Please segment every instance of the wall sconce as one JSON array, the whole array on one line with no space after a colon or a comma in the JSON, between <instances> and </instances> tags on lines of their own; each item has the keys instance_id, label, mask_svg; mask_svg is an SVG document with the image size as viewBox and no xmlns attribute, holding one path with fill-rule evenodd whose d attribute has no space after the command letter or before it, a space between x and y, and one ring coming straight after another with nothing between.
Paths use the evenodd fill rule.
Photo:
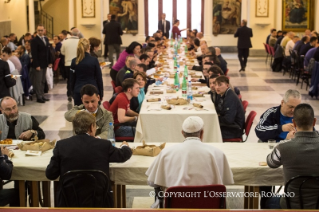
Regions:
<instances>
[{"instance_id":1,"label":"wall sconce","mask_svg":"<svg viewBox=\"0 0 319 212\"><path fill-rule=\"evenodd\" d=\"M11 0L4 0L4 3L10 3Z\"/></svg>"}]
</instances>

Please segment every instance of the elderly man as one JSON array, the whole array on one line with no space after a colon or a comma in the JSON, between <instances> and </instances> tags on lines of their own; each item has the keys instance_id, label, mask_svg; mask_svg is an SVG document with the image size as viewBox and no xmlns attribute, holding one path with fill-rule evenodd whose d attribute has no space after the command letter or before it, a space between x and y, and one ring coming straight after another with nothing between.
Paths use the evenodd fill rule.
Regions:
<instances>
[{"instance_id":1,"label":"elderly man","mask_svg":"<svg viewBox=\"0 0 319 212\"><path fill-rule=\"evenodd\" d=\"M281 100L281 105L271 108L261 115L260 120L255 129L256 135L262 142L266 142L270 139L274 139L278 142L281 140L289 139L293 138L296 131L292 123L294 112L294 108L301 103L301 95L298 90L290 90L286 91L286 92L282 101Z\"/></svg>"},{"instance_id":2,"label":"elderly man","mask_svg":"<svg viewBox=\"0 0 319 212\"><path fill-rule=\"evenodd\" d=\"M12 161L8 159L9 151L9 150L4 147L0 147L0 179L7 180L11 178L13 167ZM3 207L9 204L10 206L15 207L19 207L19 193L18 189L4 189L0 190L0 207Z\"/></svg>"},{"instance_id":3,"label":"elderly man","mask_svg":"<svg viewBox=\"0 0 319 212\"><path fill-rule=\"evenodd\" d=\"M226 73L227 69L227 63L221 55L221 51L220 48L216 47L215 49L217 58L219 59L220 63L220 68L223 70L224 74Z\"/></svg>"},{"instance_id":4,"label":"elderly man","mask_svg":"<svg viewBox=\"0 0 319 212\"><path fill-rule=\"evenodd\" d=\"M218 101L215 102L216 111L218 115L222 136L223 139L241 138L242 136L245 125L245 114L242 103L239 99L237 95L231 88L229 83L229 79L225 76L219 76L215 81L215 89L218 96Z\"/></svg>"},{"instance_id":5,"label":"elderly man","mask_svg":"<svg viewBox=\"0 0 319 212\"><path fill-rule=\"evenodd\" d=\"M38 139L44 139L45 135L43 131L39 126L38 121L34 117L27 113L19 112L18 108L17 103L13 98L9 97L4 97L0 102L0 108L2 113L4 113L0 115L0 122L1 140L9 138L14 139L26 140L30 141L33 138L38 137Z\"/></svg>"},{"instance_id":6,"label":"elderly man","mask_svg":"<svg viewBox=\"0 0 319 212\"><path fill-rule=\"evenodd\" d=\"M100 100L99 92L95 86L89 84L82 87L81 92L82 102L83 104L79 106L75 106L70 110L65 113L65 118L67 121L72 122L76 114L80 111L85 111L91 114L96 117L96 126L98 127L96 131L96 137L99 138L103 139L107 139L107 137L109 129L109 123L114 121L113 120L112 113L100 107L98 103Z\"/></svg>"},{"instance_id":7,"label":"elderly man","mask_svg":"<svg viewBox=\"0 0 319 212\"><path fill-rule=\"evenodd\" d=\"M319 160L317 160L319 153L319 134L313 129L316 123L316 119L314 116L314 109L308 104L299 104L294 111L293 126L297 131L293 139L286 141L280 142L267 157L267 163L270 168L279 168L282 164L283 168L284 182L286 182L292 178L298 176L319 176ZM317 192L319 188L318 184L312 180L303 183L303 203L304 209L312 209L316 208L317 202ZM289 187L288 192L294 193L294 198L290 198L291 209L300 209L299 190L297 189L302 181L306 179L301 179L292 183ZM287 207L286 202L284 197L274 197L266 202L266 208L275 209L284 209Z\"/></svg>"},{"instance_id":8,"label":"elderly man","mask_svg":"<svg viewBox=\"0 0 319 212\"><path fill-rule=\"evenodd\" d=\"M70 71L72 59L76 57L77 55L77 47L79 42L79 38L78 36L79 32L78 29L74 28L71 33L72 36L67 39L68 40L63 41L61 49L61 54L65 56L64 60L65 72L65 77L67 80L67 93L68 101L71 102L72 100L72 91L70 79Z\"/></svg>"},{"instance_id":9,"label":"elderly man","mask_svg":"<svg viewBox=\"0 0 319 212\"><path fill-rule=\"evenodd\" d=\"M67 172L71 170L98 170L103 172L109 177L109 163L114 162L125 162L131 157L132 152L127 143L123 142L120 148L113 147L111 141L95 138L95 135L97 127L95 117L84 111L82 111L76 114L72 122L75 135L69 138L61 140L56 143L50 163L47 167L46 172L46 177L51 180L54 180L62 176ZM89 197L80 203L85 207L112 207L113 203L110 191L104 191L104 187L110 183L105 181L105 178L101 178L100 175L91 174L97 178L98 183L97 187L92 186L92 182L78 179L71 182L66 180L63 188L74 185L78 189L78 196L86 196L88 193L95 192L96 195L93 201ZM79 207L77 200L71 197L72 194L67 194L68 189L66 189L66 194L70 200L67 205L60 186L57 195L57 207ZM95 201L95 205L91 204Z\"/></svg>"},{"instance_id":10,"label":"elderly man","mask_svg":"<svg viewBox=\"0 0 319 212\"><path fill-rule=\"evenodd\" d=\"M116 86L121 86L124 79L125 74L132 73L133 73L135 68L137 64L135 57L131 55L127 56L125 64L125 65L118 73L116 77Z\"/></svg>"},{"instance_id":11,"label":"elderly man","mask_svg":"<svg viewBox=\"0 0 319 212\"><path fill-rule=\"evenodd\" d=\"M229 185L234 183L232 172L230 168L225 154L220 150L211 145L202 143L204 131L203 132L204 122L199 116L190 116L185 119L182 125L182 134L185 138L184 142L163 149L146 172L148 179L148 184L156 188L161 187L168 188L174 186L192 186L201 185L224 184Z\"/></svg>"},{"instance_id":12,"label":"elderly man","mask_svg":"<svg viewBox=\"0 0 319 212\"><path fill-rule=\"evenodd\" d=\"M285 57L286 55L289 59L291 63L290 57L291 55L290 56L290 51L292 51L294 47L296 42L300 40L301 39L297 36L294 36L292 40L288 41L285 49Z\"/></svg>"},{"instance_id":13,"label":"elderly man","mask_svg":"<svg viewBox=\"0 0 319 212\"><path fill-rule=\"evenodd\" d=\"M294 38L295 34L292 32L288 32L284 38L282 40L280 44L284 49L285 49L288 42Z\"/></svg>"},{"instance_id":14,"label":"elderly man","mask_svg":"<svg viewBox=\"0 0 319 212\"><path fill-rule=\"evenodd\" d=\"M236 33L235 33L234 37L238 37L237 47L238 49L238 56L241 67L240 71L238 72L245 71L245 70L247 63L247 59L249 55L249 48L252 48L251 39L249 38L253 37L253 33L251 28L247 27L247 20L243 19L241 23L241 27L237 29Z\"/></svg>"}]
</instances>

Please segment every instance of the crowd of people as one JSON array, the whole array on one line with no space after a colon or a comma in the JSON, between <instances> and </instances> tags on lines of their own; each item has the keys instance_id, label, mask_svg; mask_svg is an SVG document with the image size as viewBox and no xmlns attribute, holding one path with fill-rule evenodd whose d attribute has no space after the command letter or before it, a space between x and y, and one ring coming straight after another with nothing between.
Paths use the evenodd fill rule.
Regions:
<instances>
[{"instance_id":1,"label":"crowd of people","mask_svg":"<svg viewBox=\"0 0 319 212\"><path fill-rule=\"evenodd\" d=\"M74 99L74 107L65 113L65 119L73 123L74 136L59 141L53 151L53 156L46 170L47 179L55 180L70 169L98 169L109 175L109 162L125 162L133 154L127 142L123 142L120 148L113 147L110 142L104 142L110 133L109 123L114 123L114 136L133 137L140 110L149 86L162 78L155 79L151 77L162 65L158 60L158 55L166 51L170 28L170 23L164 13L158 25L158 30L151 36L147 36L143 44L134 41L120 53L122 30L114 15L109 15L103 29L105 50L104 57L111 62L110 76L113 84L121 88L123 92L113 94L106 109L100 106L103 101L104 90L101 67L97 58L101 40L93 37L86 39L76 27L69 31L63 30L60 34L49 39L45 35L45 27L38 25L36 34L26 33L18 42L14 33L1 39L0 81L0 122L1 140L8 138L29 140L35 137L41 139L45 138L45 134L32 114L19 112L18 107L19 100L11 94L9 88L16 86L17 78L10 75L16 71L24 76L21 83L27 98L35 94L39 104L50 100L45 97L47 71L56 63L63 78L67 80L66 97L70 102ZM301 94L295 90L287 90L279 106L268 109L261 117L254 131L261 142L267 142L270 138L280 142L267 158L268 167L275 168L283 164L285 180L294 176L318 174L314 167L318 167L317 162L313 162L313 167L308 169L302 162L305 156L312 161L319 152L316 147L319 136L314 130L315 121L314 112L310 105L301 103ZM192 116L184 120L182 127L182 133L185 138L184 142L173 147L164 149L146 172L149 184L158 192L158 188L182 185L233 184L233 175L226 157L223 152L211 146L202 143L204 122L200 117ZM218 115L222 139L242 138L245 127L245 113L238 88L231 85L227 72L227 62L223 57L219 48L208 45L203 37L203 33L196 30L183 29L187 31L187 36L184 40L188 53L196 58L199 64L187 68L203 73L203 79L191 79L203 83L210 89L209 93ZM312 51L313 58L318 61L319 49L311 50L318 45L317 33L308 31L301 40L291 32L279 34L273 29L267 39L268 44L285 52L286 57L294 49L306 56ZM242 20L242 27L238 29L234 36L246 40L246 45L238 45L238 54L241 65L240 71L245 71L252 35L251 29L247 27L247 20ZM8 150L1 147L0 164L0 178L10 179L13 164L8 159ZM261 198L261 208L276 208L285 207L281 198ZM0 190L0 206L8 204L17 205L16 192L5 193L6 198L2 199L2 194ZM180 36L179 20L175 20L172 29L172 37ZM59 189L57 207L67 206ZM112 203L102 198L100 207L112 207ZM271 191L271 187L261 187L260 191ZM313 207L313 198L307 202L309 207ZM294 152L294 159L288 159L290 152ZM173 168L177 164L182 164L180 169ZM302 147L301 141L306 143L307 147ZM178 180L169 176L181 176ZM299 200L293 199L295 206ZM163 161L170 161L162 166ZM195 163L186 161L198 161ZM114 52L116 56L113 61Z\"/></svg>"}]
</instances>

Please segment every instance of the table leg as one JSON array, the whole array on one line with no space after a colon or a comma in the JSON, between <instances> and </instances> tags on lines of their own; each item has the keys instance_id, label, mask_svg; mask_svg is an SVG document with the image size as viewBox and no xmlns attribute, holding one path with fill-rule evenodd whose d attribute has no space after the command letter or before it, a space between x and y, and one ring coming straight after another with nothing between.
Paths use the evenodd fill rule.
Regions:
<instances>
[{"instance_id":1,"label":"table leg","mask_svg":"<svg viewBox=\"0 0 319 212\"><path fill-rule=\"evenodd\" d=\"M57 193L59 182L60 181L54 181L54 196L53 194L54 198L54 207L58 206L57 205L57 200L56 196L57 198Z\"/></svg>"},{"instance_id":2,"label":"table leg","mask_svg":"<svg viewBox=\"0 0 319 212\"><path fill-rule=\"evenodd\" d=\"M255 195L254 196L252 199L253 203L253 208L251 209L258 209L259 207L259 196L260 195L255 196ZM254 194L257 194L256 193L260 194L259 193L259 186L253 186L252 185L253 189Z\"/></svg>"},{"instance_id":3,"label":"table leg","mask_svg":"<svg viewBox=\"0 0 319 212\"><path fill-rule=\"evenodd\" d=\"M122 185L122 190L121 194L122 192L122 198L121 196L122 202L122 208L126 208L126 185Z\"/></svg>"},{"instance_id":4,"label":"table leg","mask_svg":"<svg viewBox=\"0 0 319 212\"><path fill-rule=\"evenodd\" d=\"M43 207L51 207L50 191L50 189L51 181L44 181L42 182L43 202Z\"/></svg>"},{"instance_id":5,"label":"table leg","mask_svg":"<svg viewBox=\"0 0 319 212\"><path fill-rule=\"evenodd\" d=\"M249 199L249 197L244 196L244 209L248 209ZM249 192L249 186L245 186L244 188L244 192L245 194Z\"/></svg>"},{"instance_id":6,"label":"table leg","mask_svg":"<svg viewBox=\"0 0 319 212\"><path fill-rule=\"evenodd\" d=\"M31 191L32 205L29 207L39 207L39 197L38 182L36 181L31 181Z\"/></svg>"},{"instance_id":7,"label":"table leg","mask_svg":"<svg viewBox=\"0 0 319 212\"><path fill-rule=\"evenodd\" d=\"M26 199L25 186L25 182L24 180L20 180L18 181L19 185L19 193L20 207L26 207Z\"/></svg>"},{"instance_id":8,"label":"table leg","mask_svg":"<svg viewBox=\"0 0 319 212\"><path fill-rule=\"evenodd\" d=\"M117 192L117 193L116 197L118 201L117 202L116 208L121 208L122 206L122 188L121 190L122 186L120 185L115 185Z\"/></svg>"}]
</instances>

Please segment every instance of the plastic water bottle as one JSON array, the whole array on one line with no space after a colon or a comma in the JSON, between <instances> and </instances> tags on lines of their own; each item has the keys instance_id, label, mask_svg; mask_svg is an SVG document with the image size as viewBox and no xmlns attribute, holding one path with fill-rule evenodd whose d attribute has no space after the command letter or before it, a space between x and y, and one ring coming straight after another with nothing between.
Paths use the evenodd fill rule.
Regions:
<instances>
[{"instance_id":1,"label":"plastic water bottle","mask_svg":"<svg viewBox=\"0 0 319 212\"><path fill-rule=\"evenodd\" d=\"M111 122L109 122L109 129L107 137L107 141L108 140L111 142L112 146L116 147L115 146L115 139L114 130L113 123Z\"/></svg>"},{"instance_id":2,"label":"plastic water bottle","mask_svg":"<svg viewBox=\"0 0 319 212\"><path fill-rule=\"evenodd\" d=\"M192 89L192 85L191 81L189 81L188 88L187 99L189 103L192 103L193 98Z\"/></svg>"}]
</instances>

